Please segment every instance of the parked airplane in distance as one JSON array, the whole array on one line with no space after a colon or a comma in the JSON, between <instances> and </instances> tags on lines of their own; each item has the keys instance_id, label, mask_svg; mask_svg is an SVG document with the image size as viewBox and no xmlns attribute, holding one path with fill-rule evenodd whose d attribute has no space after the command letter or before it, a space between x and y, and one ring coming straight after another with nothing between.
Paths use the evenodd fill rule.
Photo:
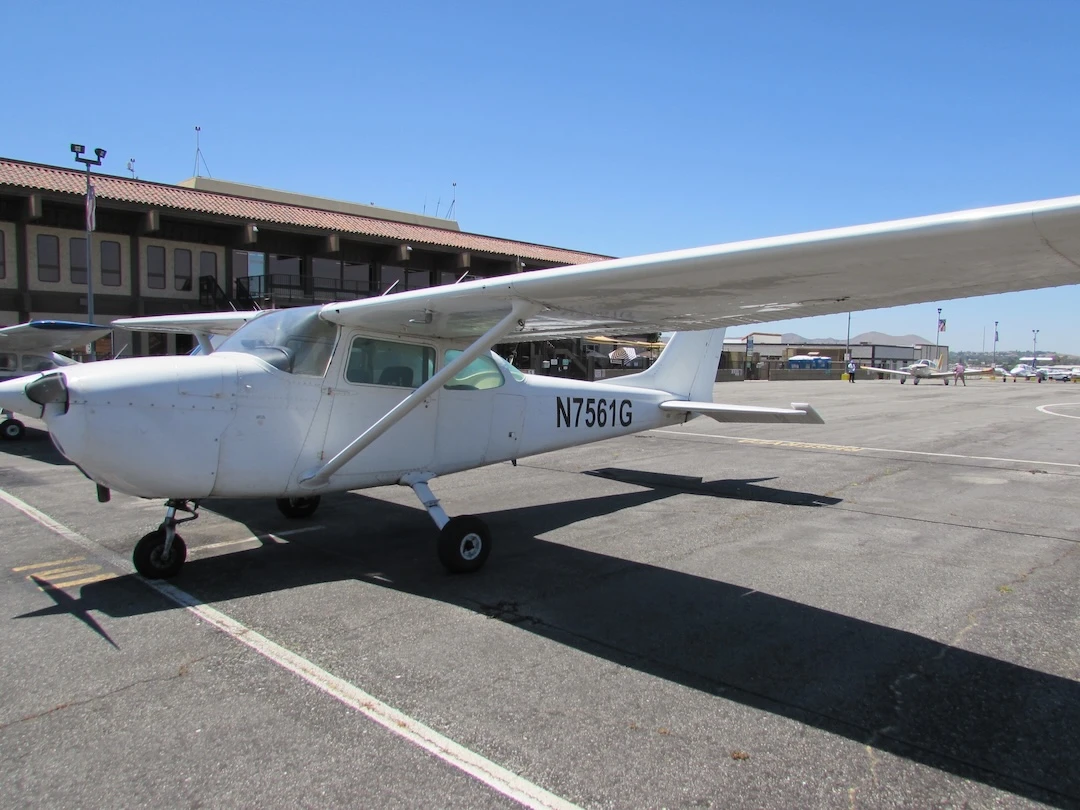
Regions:
<instances>
[{"instance_id":1,"label":"parked airplane in distance","mask_svg":"<svg viewBox=\"0 0 1080 810\"><path fill-rule=\"evenodd\" d=\"M956 372L944 369L945 356L942 352L933 364L927 359L923 359L899 369L890 369L871 367L867 370L875 373L899 377L899 381L903 385L910 377L916 386L921 379L942 379L947 387L950 380L954 378ZM984 373L989 370L985 368L967 368L962 372L964 376Z\"/></svg>"},{"instance_id":2,"label":"parked airplane in distance","mask_svg":"<svg viewBox=\"0 0 1080 810\"><path fill-rule=\"evenodd\" d=\"M88 344L109 333L112 328L77 322L49 320L35 320L23 324L0 328L0 380L8 380L75 364L74 360L55 353L61 349L68 349ZM8 440L21 439L25 434L25 426L7 410L0 410L0 436Z\"/></svg>"}]
</instances>

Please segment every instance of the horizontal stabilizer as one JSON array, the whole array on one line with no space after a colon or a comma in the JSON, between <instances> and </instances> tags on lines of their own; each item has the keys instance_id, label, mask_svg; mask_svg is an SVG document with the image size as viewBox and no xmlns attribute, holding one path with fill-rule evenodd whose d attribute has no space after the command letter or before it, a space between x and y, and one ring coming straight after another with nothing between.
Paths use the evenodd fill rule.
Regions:
<instances>
[{"instance_id":1,"label":"horizontal stabilizer","mask_svg":"<svg viewBox=\"0 0 1080 810\"><path fill-rule=\"evenodd\" d=\"M661 403L659 407L667 411L679 411L708 416L719 422L744 423L794 423L821 424L825 422L813 407L805 403L792 403L791 409L721 404L716 403L672 400Z\"/></svg>"}]
</instances>

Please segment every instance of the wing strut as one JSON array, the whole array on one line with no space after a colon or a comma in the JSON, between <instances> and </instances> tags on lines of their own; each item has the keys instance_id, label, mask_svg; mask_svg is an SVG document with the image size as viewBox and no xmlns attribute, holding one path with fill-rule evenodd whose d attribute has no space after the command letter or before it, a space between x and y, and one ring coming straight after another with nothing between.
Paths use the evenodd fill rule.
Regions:
<instances>
[{"instance_id":1,"label":"wing strut","mask_svg":"<svg viewBox=\"0 0 1080 810\"><path fill-rule=\"evenodd\" d=\"M539 309L538 305L515 299L509 313L501 320L473 343L456 358L410 394L353 441L323 465L311 469L300 476L299 483L307 488L317 488L328 483L330 477L463 369L481 355L489 350L515 328L523 328L524 320L532 316Z\"/></svg>"}]
</instances>

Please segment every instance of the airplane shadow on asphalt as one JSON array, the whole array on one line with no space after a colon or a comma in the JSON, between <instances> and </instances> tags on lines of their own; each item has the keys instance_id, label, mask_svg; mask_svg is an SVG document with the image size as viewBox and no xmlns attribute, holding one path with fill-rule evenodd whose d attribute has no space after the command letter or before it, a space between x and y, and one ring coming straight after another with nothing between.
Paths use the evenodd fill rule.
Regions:
<instances>
[{"instance_id":1,"label":"airplane shadow on asphalt","mask_svg":"<svg viewBox=\"0 0 1080 810\"><path fill-rule=\"evenodd\" d=\"M64 458L52 443L48 432L31 426L27 425L22 439L16 440L0 440L0 464L4 455L17 456L57 466L70 466L71 462Z\"/></svg>"},{"instance_id":2,"label":"airplane shadow on asphalt","mask_svg":"<svg viewBox=\"0 0 1080 810\"><path fill-rule=\"evenodd\" d=\"M350 579L466 608L591 655L731 701L779 715L913 761L1059 807L1080 806L1080 774L1075 756L1080 747L1080 683L943 644L934 640L720 581L540 539L545 532L663 499L689 488L702 494L774 503L778 509L811 507L837 499L758 486L754 481L701 482L632 472L655 482L651 489L485 513L496 546L484 570L472 576L445 574L434 556L434 528L423 510L351 493L327 497L312 520L327 526L324 531L293 535L287 544L272 543L216 557L190 559L174 584L207 603ZM139 596L132 576L83 586L77 609L124 617L177 608L154 592ZM264 501L211 502L212 511L246 523L257 534L303 525L283 518ZM71 611L59 605L29 615Z\"/></svg>"}]
</instances>

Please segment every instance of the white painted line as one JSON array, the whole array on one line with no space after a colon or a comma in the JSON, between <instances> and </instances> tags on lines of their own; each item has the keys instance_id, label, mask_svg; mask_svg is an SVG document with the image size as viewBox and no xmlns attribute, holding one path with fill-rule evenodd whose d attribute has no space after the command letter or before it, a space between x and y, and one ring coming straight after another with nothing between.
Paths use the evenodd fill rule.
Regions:
<instances>
[{"instance_id":1,"label":"white painted line","mask_svg":"<svg viewBox=\"0 0 1080 810\"><path fill-rule=\"evenodd\" d=\"M1048 415L1056 416L1066 418L1080 419L1080 415L1074 415L1057 413L1048 409L1065 406L1077 407L1080 406L1080 402L1072 402L1068 403L1055 403L1036 407L1036 410Z\"/></svg>"},{"instance_id":2,"label":"white painted line","mask_svg":"<svg viewBox=\"0 0 1080 810\"><path fill-rule=\"evenodd\" d=\"M540 810L580 810L582 809L457 743L346 681L320 668L315 664L272 641L218 610L202 603L192 595L170 584L157 580L146 580L139 577L144 583L168 599L285 669L384 727L523 806ZM130 561L65 526L30 505L0 488L0 499L53 532L89 551L125 573L134 573Z\"/></svg>"},{"instance_id":3,"label":"white painted line","mask_svg":"<svg viewBox=\"0 0 1080 810\"><path fill-rule=\"evenodd\" d=\"M648 432L680 436L712 438L751 444L789 446L814 449L835 449L849 451L860 451L901 454L970 460L981 460L1023 464L1032 464L1080 469L1080 464L1037 460L978 456L897 449L866 447L835 446L797 442L784 442L726 435L657 429Z\"/></svg>"}]
</instances>

